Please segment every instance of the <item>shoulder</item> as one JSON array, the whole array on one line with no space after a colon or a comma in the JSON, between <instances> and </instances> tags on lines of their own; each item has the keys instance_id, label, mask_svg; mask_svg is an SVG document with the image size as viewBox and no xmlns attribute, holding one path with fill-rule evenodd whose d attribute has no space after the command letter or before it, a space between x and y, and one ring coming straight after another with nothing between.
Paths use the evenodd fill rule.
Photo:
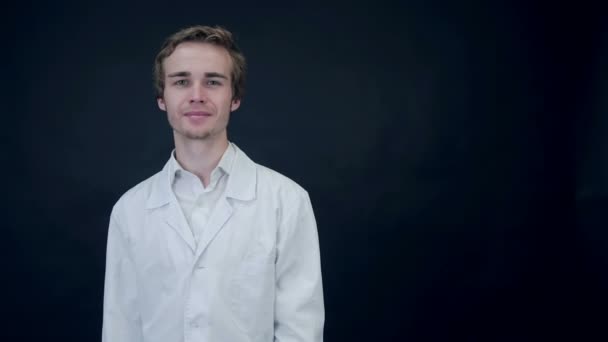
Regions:
<instances>
[{"instance_id":1,"label":"shoulder","mask_svg":"<svg viewBox=\"0 0 608 342\"><path fill-rule=\"evenodd\" d=\"M161 170L155 174L142 181L129 189L121 195L114 205L111 214L117 218L124 218L128 214L145 208L147 202L150 197L153 188L161 179L163 172Z\"/></svg>"},{"instance_id":2,"label":"shoulder","mask_svg":"<svg viewBox=\"0 0 608 342\"><path fill-rule=\"evenodd\" d=\"M255 163L256 167L258 186L257 188L259 193L263 196L276 196L277 199L284 204L304 202L309 201L309 196L307 191L302 186L286 176L268 167Z\"/></svg>"},{"instance_id":3,"label":"shoulder","mask_svg":"<svg viewBox=\"0 0 608 342\"><path fill-rule=\"evenodd\" d=\"M248 180L242 184L251 183L255 184L256 192L258 197L266 199L274 198L280 201L285 201L301 199L307 199L308 195L307 191L297 183L288 177L266 166L259 164L251 159L241 150L237 148L237 158L239 162L237 164L240 169L239 172L250 173L255 175L255 177L243 177Z\"/></svg>"},{"instance_id":4,"label":"shoulder","mask_svg":"<svg viewBox=\"0 0 608 342\"><path fill-rule=\"evenodd\" d=\"M291 191L302 192L306 192L306 190L300 185L285 175L266 166L262 165L256 163L256 170L258 174L258 180L261 182L266 182L278 188L287 189Z\"/></svg>"}]
</instances>

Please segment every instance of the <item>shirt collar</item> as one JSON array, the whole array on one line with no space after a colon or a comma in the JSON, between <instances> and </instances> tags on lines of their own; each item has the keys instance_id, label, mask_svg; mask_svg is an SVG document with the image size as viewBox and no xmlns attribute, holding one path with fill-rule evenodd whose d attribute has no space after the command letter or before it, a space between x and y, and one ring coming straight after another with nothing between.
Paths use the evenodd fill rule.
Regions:
<instances>
[{"instance_id":1,"label":"shirt collar","mask_svg":"<svg viewBox=\"0 0 608 342\"><path fill-rule=\"evenodd\" d=\"M231 175L227 182L226 189L226 197L244 201L256 199L257 179L257 168L255 163L241 150L233 143L229 143L235 153L230 168ZM150 189L146 203L146 208L151 209L163 206L171 202L175 197L171 189L171 183L169 182L171 177L170 159L165 165L162 170L150 179L149 189Z\"/></svg>"},{"instance_id":2,"label":"shirt collar","mask_svg":"<svg viewBox=\"0 0 608 342\"><path fill-rule=\"evenodd\" d=\"M223 154L218 164L214 169L211 174L211 179L217 178L217 173L222 172L228 175L232 172L232 166L234 161L236 152L234 144L229 143L227 148ZM173 184L175 181L176 175L181 172L190 172L185 170L177 160L175 156L175 150L174 148L170 155L169 166L169 170L170 184Z\"/></svg>"}]
</instances>

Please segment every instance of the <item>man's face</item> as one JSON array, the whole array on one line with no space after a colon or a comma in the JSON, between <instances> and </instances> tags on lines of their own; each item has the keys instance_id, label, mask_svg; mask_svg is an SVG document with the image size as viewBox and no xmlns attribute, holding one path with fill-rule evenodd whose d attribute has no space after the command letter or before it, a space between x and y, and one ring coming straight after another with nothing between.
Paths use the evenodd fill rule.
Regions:
<instances>
[{"instance_id":1,"label":"man's face","mask_svg":"<svg viewBox=\"0 0 608 342\"><path fill-rule=\"evenodd\" d=\"M224 48L207 43L193 42L186 42L178 45L171 55L166 58L163 63L165 82L163 97L158 99L158 105L160 109L167 112L168 120L175 133L176 137L187 140L201 140L221 138L227 138L226 129L229 120L230 112L236 110L240 105L240 100L233 100L231 77L232 61L229 54Z\"/></svg>"}]
</instances>

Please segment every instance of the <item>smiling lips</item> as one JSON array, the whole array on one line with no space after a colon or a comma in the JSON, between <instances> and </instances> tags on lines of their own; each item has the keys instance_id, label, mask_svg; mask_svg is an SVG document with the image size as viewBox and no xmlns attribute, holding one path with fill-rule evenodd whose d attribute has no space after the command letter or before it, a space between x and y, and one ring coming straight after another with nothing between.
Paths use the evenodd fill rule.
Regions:
<instances>
[{"instance_id":1,"label":"smiling lips","mask_svg":"<svg viewBox=\"0 0 608 342\"><path fill-rule=\"evenodd\" d=\"M194 118L203 117L208 117L212 115L211 113L202 111L193 111L189 112L186 112L184 115L188 117Z\"/></svg>"}]
</instances>

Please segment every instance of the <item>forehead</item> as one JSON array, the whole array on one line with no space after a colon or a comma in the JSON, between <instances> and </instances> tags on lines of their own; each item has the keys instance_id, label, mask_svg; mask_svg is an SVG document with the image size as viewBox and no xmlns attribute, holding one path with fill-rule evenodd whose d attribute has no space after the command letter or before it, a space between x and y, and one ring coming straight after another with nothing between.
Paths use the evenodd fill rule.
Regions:
<instances>
[{"instance_id":1,"label":"forehead","mask_svg":"<svg viewBox=\"0 0 608 342\"><path fill-rule=\"evenodd\" d=\"M175 49L163 62L163 66L165 71L165 76L168 73L185 71L193 73L202 73L215 72L229 75L232 67L232 61L228 52L225 48L208 43L194 42L185 42L179 44Z\"/></svg>"}]
</instances>

